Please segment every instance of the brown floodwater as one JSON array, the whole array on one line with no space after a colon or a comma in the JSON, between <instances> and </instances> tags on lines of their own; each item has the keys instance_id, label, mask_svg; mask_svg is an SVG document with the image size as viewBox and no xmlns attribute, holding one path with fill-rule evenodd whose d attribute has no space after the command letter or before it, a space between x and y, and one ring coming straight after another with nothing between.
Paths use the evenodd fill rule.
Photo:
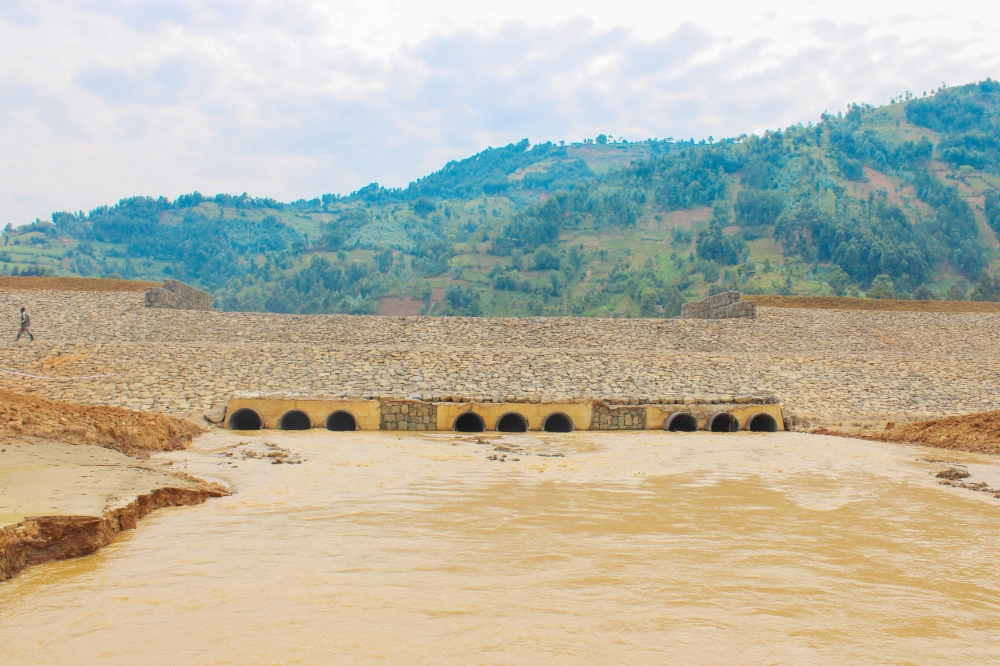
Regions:
<instances>
[{"instance_id":1,"label":"brown floodwater","mask_svg":"<svg viewBox=\"0 0 1000 666\"><path fill-rule=\"evenodd\" d=\"M1000 488L1000 469L990 457L803 434L585 433L506 436L506 452L471 435L303 432L215 433L196 441L193 449L161 456L176 469L227 481L239 492L203 505L161 510L93 556L35 567L0 586L0 662L15 664L118 664L543 663L714 664L749 663L945 663L996 659L1000 652L1000 500L986 493L941 486L933 475L949 465L923 459L960 460L977 480ZM278 465L240 452L267 454L266 441L289 450L304 462Z\"/></svg>"}]
</instances>

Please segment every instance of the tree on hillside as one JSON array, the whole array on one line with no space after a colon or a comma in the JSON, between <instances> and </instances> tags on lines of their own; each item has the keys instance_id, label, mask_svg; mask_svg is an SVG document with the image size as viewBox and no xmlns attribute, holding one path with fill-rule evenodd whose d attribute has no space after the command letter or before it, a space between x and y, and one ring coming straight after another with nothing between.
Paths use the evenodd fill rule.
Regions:
<instances>
[{"instance_id":1,"label":"tree on hillside","mask_svg":"<svg viewBox=\"0 0 1000 666\"><path fill-rule=\"evenodd\" d=\"M995 190L987 190L984 196L984 210L988 224L993 230L1000 238L1000 194Z\"/></svg>"},{"instance_id":2,"label":"tree on hillside","mask_svg":"<svg viewBox=\"0 0 1000 666\"><path fill-rule=\"evenodd\" d=\"M1000 278L994 279L988 272L984 270L981 275L979 280L973 289L969 297L973 301L986 301L995 302L1000 301Z\"/></svg>"},{"instance_id":3,"label":"tree on hillside","mask_svg":"<svg viewBox=\"0 0 1000 666\"><path fill-rule=\"evenodd\" d=\"M532 269L540 271L551 270L558 270L560 267L560 258L555 254L546 246L542 245L534 254L532 260Z\"/></svg>"},{"instance_id":4,"label":"tree on hillside","mask_svg":"<svg viewBox=\"0 0 1000 666\"><path fill-rule=\"evenodd\" d=\"M949 301L961 301L965 300L968 289L967 284L962 280L958 280L949 287L945 299Z\"/></svg>"},{"instance_id":5,"label":"tree on hillside","mask_svg":"<svg viewBox=\"0 0 1000 666\"><path fill-rule=\"evenodd\" d=\"M714 261L720 265L738 265L748 253L745 243L736 237L724 234L724 228L730 224L732 220L730 211L727 205L718 201L713 208L713 214L709 224L709 228L698 233L696 241L696 251L699 258Z\"/></svg>"},{"instance_id":6,"label":"tree on hillside","mask_svg":"<svg viewBox=\"0 0 1000 666\"><path fill-rule=\"evenodd\" d=\"M896 297L896 291L892 280L887 274L880 274L874 279L870 288L867 292L867 297L877 299L892 299Z\"/></svg>"},{"instance_id":7,"label":"tree on hillside","mask_svg":"<svg viewBox=\"0 0 1000 666\"><path fill-rule=\"evenodd\" d=\"M827 280L828 284L837 296L844 296L846 292L847 288L850 284L850 277L839 266L835 265L831 270Z\"/></svg>"},{"instance_id":8,"label":"tree on hillside","mask_svg":"<svg viewBox=\"0 0 1000 666\"><path fill-rule=\"evenodd\" d=\"M785 205L785 195L777 191L752 189L743 189L738 193L735 206L736 222L739 226L754 227L760 227L773 225L781 214Z\"/></svg>"},{"instance_id":9,"label":"tree on hillside","mask_svg":"<svg viewBox=\"0 0 1000 666\"><path fill-rule=\"evenodd\" d=\"M431 213L437 210L437 206L433 202L426 198L421 198L412 204L412 209L415 214L423 218L425 218Z\"/></svg>"},{"instance_id":10,"label":"tree on hillside","mask_svg":"<svg viewBox=\"0 0 1000 666\"><path fill-rule=\"evenodd\" d=\"M373 258L377 265L380 272L387 273L394 263L394 255L392 250L388 248L385 248L374 254Z\"/></svg>"},{"instance_id":11,"label":"tree on hillside","mask_svg":"<svg viewBox=\"0 0 1000 666\"><path fill-rule=\"evenodd\" d=\"M531 206L518 213L503 226L492 243L492 252L500 256L509 255L514 248L529 250L544 245L551 245L557 241L564 215L559 197L551 196L544 204Z\"/></svg>"}]
</instances>

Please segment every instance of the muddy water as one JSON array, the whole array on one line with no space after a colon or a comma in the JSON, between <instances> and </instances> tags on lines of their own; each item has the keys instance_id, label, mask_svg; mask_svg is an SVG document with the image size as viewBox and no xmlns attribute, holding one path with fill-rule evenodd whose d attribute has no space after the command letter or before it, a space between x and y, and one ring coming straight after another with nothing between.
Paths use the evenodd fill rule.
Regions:
<instances>
[{"instance_id":1,"label":"muddy water","mask_svg":"<svg viewBox=\"0 0 1000 666\"><path fill-rule=\"evenodd\" d=\"M95 556L37 567L0 586L0 650L4 663L47 664L610 663L951 663L967 659L995 659L1000 650L1000 501L987 494L939 486L932 474L947 465L920 460L928 457L966 462L974 480L1000 487L1000 471L987 457L798 434L572 434L506 438L508 452L466 436L311 432L239 437L229 433L205 436L190 450L165 456L178 469L231 482L239 493L201 506L161 510ZM303 463L275 465L240 452L267 453L266 440L301 456Z\"/></svg>"}]
</instances>

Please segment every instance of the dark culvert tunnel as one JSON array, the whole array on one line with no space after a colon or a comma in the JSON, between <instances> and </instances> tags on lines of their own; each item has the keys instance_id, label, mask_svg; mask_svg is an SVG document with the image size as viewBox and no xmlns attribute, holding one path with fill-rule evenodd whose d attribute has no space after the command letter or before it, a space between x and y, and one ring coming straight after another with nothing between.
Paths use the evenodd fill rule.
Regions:
<instances>
[{"instance_id":1,"label":"dark culvert tunnel","mask_svg":"<svg viewBox=\"0 0 1000 666\"><path fill-rule=\"evenodd\" d=\"M515 413L509 413L502 416L497 423L497 430L501 432L510 432L515 433L526 432L529 428L526 420L522 415Z\"/></svg>"},{"instance_id":2,"label":"dark culvert tunnel","mask_svg":"<svg viewBox=\"0 0 1000 666\"><path fill-rule=\"evenodd\" d=\"M559 413L555 413L548 416L543 422L542 429L547 432L565 433L573 431L573 424L570 418L563 414Z\"/></svg>"},{"instance_id":3,"label":"dark culvert tunnel","mask_svg":"<svg viewBox=\"0 0 1000 666\"><path fill-rule=\"evenodd\" d=\"M467 412L459 416L456 420L454 426L454 430L460 432L483 432L485 429L485 424L482 418L475 413Z\"/></svg>"},{"instance_id":4,"label":"dark culvert tunnel","mask_svg":"<svg viewBox=\"0 0 1000 666\"><path fill-rule=\"evenodd\" d=\"M293 410L284 414L279 421L279 428L283 430L308 430L312 428L311 418L306 413L299 410Z\"/></svg>"},{"instance_id":5,"label":"dark culvert tunnel","mask_svg":"<svg viewBox=\"0 0 1000 666\"><path fill-rule=\"evenodd\" d=\"M698 428L698 424L696 419L693 415L686 413L678 413L673 415L667 420L666 429L672 432L695 432Z\"/></svg>"},{"instance_id":6,"label":"dark culvert tunnel","mask_svg":"<svg viewBox=\"0 0 1000 666\"><path fill-rule=\"evenodd\" d=\"M252 409L242 408L235 411L230 417L228 423L229 430L260 430L263 426L263 422L259 414Z\"/></svg>"},{"instance_id":7,"label":"dark culvert tunnel","mask_svg":"<svg viewBox=\"0 0 1000 666\"><path fill-rule=\"evenodd\" d=\"M761 413L751 417L748 428L750 431L757 432L776 432L778 429L777 421L771 415Z\"/></svg>"},{"instance_id":8,"label":"dark culvert tunnel","mask_svg":"<svg viewBox=\"0 0 1000 666\"><path fill-rule=\"evenodd\" d=\"M726 432L735 432L739 430L739 422L733 415L726 413L721 413L716 415L711 419L710 428L711 432L723 433Z\"/></svg>"},{"instance_id":9,"label":"dark culvert tunnel","mask_svg":"<svg viewBox=\"0 0 1000 666\"><path fill-rule=\"evenodd\" d=\"M331 431L354 431L358 429L356 420L353 415L345 411L335 411L326 420L326 428Z\"/></svg>"}]
</instances>

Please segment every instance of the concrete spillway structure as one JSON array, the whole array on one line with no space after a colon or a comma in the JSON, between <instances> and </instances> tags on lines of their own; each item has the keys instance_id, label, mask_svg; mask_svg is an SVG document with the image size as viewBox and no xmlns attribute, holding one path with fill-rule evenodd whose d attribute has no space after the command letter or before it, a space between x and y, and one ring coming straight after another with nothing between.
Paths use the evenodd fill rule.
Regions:
<instances>
[{"instance_id":1,"label":"concrete spillway structure","mask_svg":"<svg viewBox=\"0 0 1000 666\"><path fill-rule=\"evenodd\" d=\"M293 430L320 428L336 430L443 431L476 432L489 431L512 432L536 431L565 432L576 430L652 430L733 432L738 430L773 431L785 429L781 406L767 398L741 403L664 404L619 404L595 400L516 402L467 402L427 401L416 399L349 399L237 394L229 399L225 423L232 430L282 429Z\"/></svg>"}]
</instances>

